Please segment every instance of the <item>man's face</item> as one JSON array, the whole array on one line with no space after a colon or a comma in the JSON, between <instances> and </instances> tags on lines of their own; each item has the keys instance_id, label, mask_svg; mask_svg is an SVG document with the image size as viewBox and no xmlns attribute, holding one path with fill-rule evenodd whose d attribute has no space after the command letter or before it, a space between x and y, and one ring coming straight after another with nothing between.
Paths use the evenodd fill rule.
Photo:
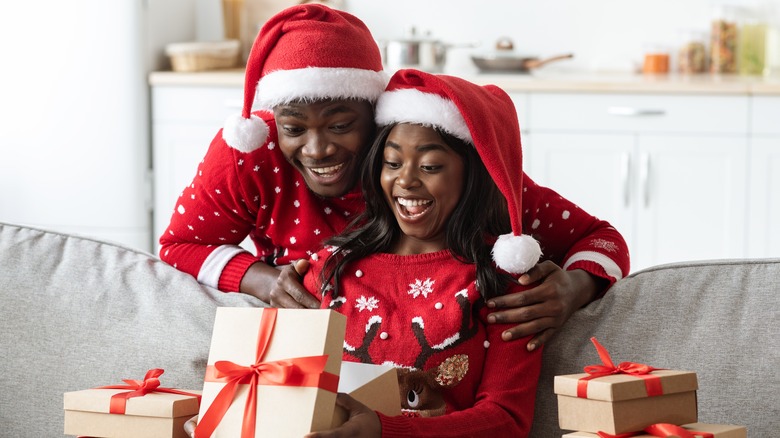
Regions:
<instances>
[{"instance_id":1,"label":"man's face","mask_svg":"<svg viewBox=\"0 0 780 438\"><path fill-rule=\"evenodd\" d=\"M374 133L373 110L372 106L368 101L348 100L329 100L312 103L293 103L277 106L274 111L278 133L279 147L286 158L302 175L308 187L315 193L324 197L335 197L343 195L353 188L358 178L360 152L372 139Z\"/></svg>"}]
</instances>

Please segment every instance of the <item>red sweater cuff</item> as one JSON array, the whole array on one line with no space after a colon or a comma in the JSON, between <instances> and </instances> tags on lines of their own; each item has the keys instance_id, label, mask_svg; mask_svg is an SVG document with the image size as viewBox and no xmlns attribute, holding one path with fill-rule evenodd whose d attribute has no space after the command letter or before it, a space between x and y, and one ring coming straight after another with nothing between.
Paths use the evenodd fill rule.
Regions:
<instances>
[{"instance_id":1,"label":"red sweater cuff","mask_svg":"<svg viewBox=\"0 0 780 438\"><path fill-rule=\"evenodd\" d=\"M609 290L616 281L616 279L606 273L604 268L596 262L588 260L581 260L571 264L566 270L569 271L579 269L586 271L592 276L604 279L609 282L606 288L605 288L593 298L594 300L603 297L605 293Z\"/></svg>"},{"instance_id":2,"label":"red sweater cuff","mask_svg":"<svg viewBox=\"0 0 780 438\"><path fill-rule=\"evenodd\" d=\"M225 292L239 292L241 280L251 265L257 262L259 260L250 253L245 252L237 255L229 261L221 273L218 285L218 289Z\"/></svg>"},{"instance_id":3,"label":"red sweater cuff","mask_svg":"<svg viewBox=\"0 0 780 438\"><path fill-rule=\"evenodd\" d=\"M413 434L409 424L410 423L410 419L402 415L396 416L388 416L380 412L376 411L381 423L382 430L380 435L384 438L401 437L408 437L413 436Z\"/></svg>"}]
</instances>

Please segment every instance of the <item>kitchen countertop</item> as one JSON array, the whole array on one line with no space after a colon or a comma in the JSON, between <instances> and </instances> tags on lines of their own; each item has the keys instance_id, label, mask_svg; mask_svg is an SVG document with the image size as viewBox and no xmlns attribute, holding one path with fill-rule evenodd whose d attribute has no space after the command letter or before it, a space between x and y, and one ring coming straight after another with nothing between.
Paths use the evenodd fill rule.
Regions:
<instances>
[{"instance_id":1,"label":"kitchen countertop","mask_svg":"<svg viewBox=\"0 0 780 438\"><path fill-rule=\"evenodd\" d=\"M702 74L698 75L675 75L608 74L586 73L555 73L533 72L529 74L483 74L471 72L465 72L458 75L477 84L494 84L509 92L570 92L597 93L601 92L634 93L710 94L741 95L780 95L780 77L767 78L759 76L717 75ZM149 76L149 85L211 86L242 87L244 80L244 69L230 69L217 71L186 73L167 71L152 72Z\"/></svg>"}]
</instances>

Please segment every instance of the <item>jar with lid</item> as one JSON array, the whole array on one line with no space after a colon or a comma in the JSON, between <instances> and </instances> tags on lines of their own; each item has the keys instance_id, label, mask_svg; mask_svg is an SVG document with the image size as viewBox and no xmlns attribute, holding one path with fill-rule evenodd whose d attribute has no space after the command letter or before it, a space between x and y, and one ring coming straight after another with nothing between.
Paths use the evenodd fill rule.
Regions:
<instances>
[{"instance_id":1,"label":"jar with lid","mask_svg":"<svg viewBox=\"0 0 780 438\"><path fill-rule=\"evenodd\" d=\"M690 74L703 73L707 71L707 66L708 57L706 45L706 32L701 30L695 30L689 29L680 32L680 43L677 53L677 64L679 73Z\"/></svg>"},{"instance_id":2,"label":"jar with lid","mask_svg":"<svg viewBox=\"0 0 780 438\"><path fill-rule=\"evenodd\" d=\"M758 75L763 74L765 62L767 29L763 8L754 8L750 9L744 9L739 34L737 51L738 55L738 60L737 64L739 73L743 75Z\"/></svg>"},{"instance_id":3,"label":"jar with lid","mask_svg":"<svg viewBox=\"0 0 780 438\"><path fill-rule=\"evenodd\" d=\"M737 67L737 7L729 5L718 5L715 9L711 24L710 67L711 73L737 73Z\"/></svg>"}]
</instances>

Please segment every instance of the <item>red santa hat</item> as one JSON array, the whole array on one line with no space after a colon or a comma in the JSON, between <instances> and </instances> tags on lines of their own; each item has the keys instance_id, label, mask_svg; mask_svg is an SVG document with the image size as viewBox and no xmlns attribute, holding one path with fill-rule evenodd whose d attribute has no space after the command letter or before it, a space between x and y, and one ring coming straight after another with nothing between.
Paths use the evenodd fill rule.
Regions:
<instances>
[{"instance_id":1,"label":"red santa hat","mask_svg":"<svg viewBox=\"0 0 780 438\"><path fill-rule=\"evenodd\" d=\"M251 114L254 106L260 109L272 110L276 106L294 101L314 101L324 99L362 99L374 102L384 89L388 79L383 69L379 48L365 24L353 15L317 4L306 4L287 8L269 19L259 32L248 57L246 70L242 113L227 119L223 131L223 138L228 145L247 153L265 144L269 131L263 120Z\"/></svg>"},{"instance_id":2,"label":"red santa hat","mask_svg":"<svg viewBox=\"0 0 780 438\"><path fill-rule=\"evenodd\" d=\"M493 85L480 86L456 77L430 74L414 70L400 70L393 75L385 91L376 103L376 124L410 123L438 128L476 147L478 153L497 186L506 199L513 233L499 236L492 250L493 258L499 268L514 274L522 274L535 266L541 255L541 249L537 241L530 236L522 234L522 152L518 119L513 102L503 90Z\"/></svg>"}]
</instances>

